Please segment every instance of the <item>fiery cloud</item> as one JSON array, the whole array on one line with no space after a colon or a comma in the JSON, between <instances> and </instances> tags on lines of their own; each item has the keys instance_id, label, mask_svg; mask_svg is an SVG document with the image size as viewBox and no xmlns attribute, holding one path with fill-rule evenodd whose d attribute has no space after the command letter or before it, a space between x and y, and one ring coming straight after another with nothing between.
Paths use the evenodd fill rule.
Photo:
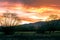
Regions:
<instances>
[{"instance_id":1,"label":"fiery cloud","mask_svg":"<svg viewBox=\"0 0 60 40\"><path fill-rule=\"evenodd\" d=\"M60 0L0 0L0 15L1 15L6 12L8 11L8 12L12 13L16 13L20 19L20 21L21 19L23 23L24 22L23 24L27 22L27 23L41 21L46 21L47 18L51 15L58 15L60 19Z\"/></svg>"}]
</instances>

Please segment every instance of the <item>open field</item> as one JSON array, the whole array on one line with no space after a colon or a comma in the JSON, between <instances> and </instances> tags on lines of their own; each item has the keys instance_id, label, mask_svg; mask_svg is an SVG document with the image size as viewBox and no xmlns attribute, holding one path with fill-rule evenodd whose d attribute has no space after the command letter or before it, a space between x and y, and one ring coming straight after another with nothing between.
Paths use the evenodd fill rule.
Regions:
<instances>
[{"instance_id":1,"label":"open field","mask_svg":"<svg viewBox=\"0 0 60 40\"><path fill-rule=\"evenodd\" d=\"M15 34L11 35L2 35L4 34L0 33L0 40L60 40L60 32L58 31L54 32L56 33L47 34L49 33L42 34L38 34L34 32L16 32Z\"/></svg>"}]
</instances>

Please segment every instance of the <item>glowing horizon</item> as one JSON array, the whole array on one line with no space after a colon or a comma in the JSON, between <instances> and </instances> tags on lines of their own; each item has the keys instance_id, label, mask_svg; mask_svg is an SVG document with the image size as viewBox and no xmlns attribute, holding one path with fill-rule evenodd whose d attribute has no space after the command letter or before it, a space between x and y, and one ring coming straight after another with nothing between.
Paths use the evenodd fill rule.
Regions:
<instances>
[{"instance_id":1,"label":"glowing horizon","mask_svg":"<svg viewBox=\"0 0 60 40\"><path fill-rule=\"evenodd\" d=\"M35 0L35 2L33 0L29 0L29 1L27 0L28 2L27 3L25 3L26 2L26 0L24 1L21 0L19 1L19 0L12 1L12 0L10 1L10 0L7 1L7 0L5 1L4 0L3 1L1 0L1 2L0 2L0 14L2 17L3 13L6 13L9 12L9 13L16 13L19 19L22 20L22 22L24 25L25 23L30 23L31 22L32 23L32 22L45 21L48 20L48 18L50 15L57 15L59 19L60 18L60 10L59 7L60 5L54 4L54 1L51 0L50 2L52 2L53 4L48 3L48 1L46 3L41 1L42 3L40 3L40 0ZM40 4L42 4L41 6ZM45 4L44 6L43 4ZM32 3L30 4L30 3ZM46 5L46 4L48 4ZM56 1L56 0L55 1ZM29 2L29 3L28 2ZM43 3L43 4L42 3ZM33 5L34 4L34 5ZM49 5L48 5L49 4Z\"/></svg>"},{"instance_id":2,"label":"glowing horizon","mask_svg":"<svg viewBox=\"0 0 60 40\"><path fill-rule=\"evenodd\" d=\"M27 10L27 12L26 11L23 11L22 10L21 11L18 9L17 10L14 10L12 11L12 10L7 10L10 11L10 13L16 13L18 15L18 17L20 17L21 20L27 20L28 22L29 20L26 19L30 19L30 21L35 20L36 22L40 20L40 21L46 21L49 15L52 15L53 12L55 15L58 15L57 13L60 13L60 10L59 9L50 8L49 7L47 8L47 7L41 8L39 9L38 8L33 10L29 8L29 9L26 9ZM7 11L5 10L6 12L3 12L4 10L1 11L1 13L6 13ZM46 15L47 13L49 13L50 10L51 13L49 15ZM43 13L45 18L43 18L43 16L40 16L43 15ZM32 12L35 11L35 12ZM40 10L38 11L38 10ZM39 12L39 11L41 11ZM28 13L28 12L30 12ZM31 20L31 19L33 19ZM23 9L23 8L22 8ZM31 15L31 16L30 15ZM40 20L41 19L41 20Z\"/></svg>"}]
</instances>

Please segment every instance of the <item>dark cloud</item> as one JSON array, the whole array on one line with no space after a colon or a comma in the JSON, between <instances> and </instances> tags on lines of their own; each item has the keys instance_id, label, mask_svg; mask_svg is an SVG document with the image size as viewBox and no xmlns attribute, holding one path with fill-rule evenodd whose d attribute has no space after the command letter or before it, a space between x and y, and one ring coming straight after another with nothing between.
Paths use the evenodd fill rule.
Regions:
<instances>
[{"instance_id":1,"label":"dark cloud","mask_svg":"<svg viewBox=\"0 0 60 40\"><path fill-rule=\"evenodd\" d=\"M55 5L60 6L60 0L0 0L0 2L2 2L6 1L12 4L13 3L22 3L26 6L38 7L43 6L48 6Z\"/></svg>"},{"instance_id":2,"label":"dark cloud","mask_svg":"<svg viewBox=\"0 0 60 40\"><path fill-rule=\"evenodd\" d=\"M47 5L51 5L52 4L56 5L60 5L60 0L7 0L10 2L17 2L22 3L26 5L35 6Z\"/></svg>"},{"instance_id":3,"label":"dark cloud","mask_svg":"<svg viewBox=\"0 0 60 40\"><path fill-rule=\"evenodd\" d=\"M0 0L0 2L5 2L7 0Z\"/></svg>"},{"instance_id":4,"label":"dark cloud","mask_svg":"<svg viewBox=\"0 0 60 40\"><path fill-rule=\"evenodd\" d=\"M60 0L21 0L20 2L24 3L25 5L32 6L36 7L43 6L55 5L60 5Z\"/></svg>"}]
</instances>

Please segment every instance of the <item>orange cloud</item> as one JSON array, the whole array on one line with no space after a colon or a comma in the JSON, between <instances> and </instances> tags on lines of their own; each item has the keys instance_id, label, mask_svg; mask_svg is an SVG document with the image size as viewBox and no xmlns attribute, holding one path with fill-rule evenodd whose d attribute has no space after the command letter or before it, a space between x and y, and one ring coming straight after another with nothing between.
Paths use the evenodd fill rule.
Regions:
<instances>
[{"instance_id":1,"label":"orange cloud","mask_svg":"<svg viewBox=\"0 0 60 40\"><path fill-rule=\"evenodd\" d=\"M18 1L17 0L11 0L11 1L9 0L9 1L2 1L2 2L0 2L0 14L3 14L3 13L7 12L7 9L10 13L16 13L19 18L24 21L29 21L29 22L37 22L37 21L41 21L41 20L45 21L48 18L48 16L53 15L55 14L56 15L60 16L60 9L58 9L60 7L59 5L60 4L60 1L57 3L57 1L55 0L55 3L54 3L54 0L52 1L53 0L49 1L49 0L30 0L28 1L28 0L26 0L24 1L24 0L20 0L20 1L19 0ZM10 1L10 2L9 1ZM15 3L16 2L16 3ZM50 3L51 2L51 3ZM58 4L58 5L57 5Z\"/></svg>"}]
</instances>

